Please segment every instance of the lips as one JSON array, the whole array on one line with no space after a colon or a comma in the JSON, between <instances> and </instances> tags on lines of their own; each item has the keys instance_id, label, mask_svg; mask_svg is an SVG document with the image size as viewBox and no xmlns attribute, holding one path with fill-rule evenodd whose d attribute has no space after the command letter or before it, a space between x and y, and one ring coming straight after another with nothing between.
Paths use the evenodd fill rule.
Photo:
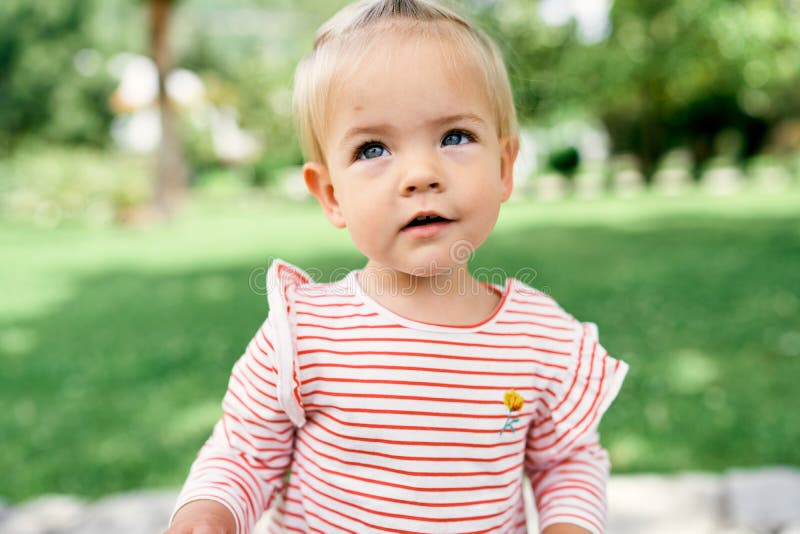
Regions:
<instances>
[{"instance_id":1,"label":"lips","mask_svg":"<svg viewBox=\"0 0 800 534\"><path fill-rule=\"evenodd\" d=\"M420 212L412 217L402 229L404 229L438 223L443 223L450 222L451 220L435 212Z\"/></svg>"}]
</instances>

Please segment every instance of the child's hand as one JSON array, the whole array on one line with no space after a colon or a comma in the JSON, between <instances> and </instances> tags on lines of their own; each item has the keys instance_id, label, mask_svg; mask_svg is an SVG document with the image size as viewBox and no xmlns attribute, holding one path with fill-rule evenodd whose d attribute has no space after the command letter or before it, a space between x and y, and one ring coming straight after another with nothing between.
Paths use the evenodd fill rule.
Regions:
<instances>
[{"instance_id":1,"label":"child's hand","mask_svg":"<svg viewBox=\"0 0 800 534\"><path fill-rule=\"evenodd\" d=\"M575 525L562 523L558 523L549 526L542 531L542 534L591 534L587 530Z\"/></svg>"},{"instance_id":2,"label":"child's hand","mask_svg":"<svg viewBox=\"0 0 800 534\"><path fill-rule=\"evenodd\" d=\"M164 534L235 534L236 527L234 518L228 509L223 505L217 502L209 500L199 500L188 503L179 510L175 515L171 525Z\"/></svg>"}]
</instances>

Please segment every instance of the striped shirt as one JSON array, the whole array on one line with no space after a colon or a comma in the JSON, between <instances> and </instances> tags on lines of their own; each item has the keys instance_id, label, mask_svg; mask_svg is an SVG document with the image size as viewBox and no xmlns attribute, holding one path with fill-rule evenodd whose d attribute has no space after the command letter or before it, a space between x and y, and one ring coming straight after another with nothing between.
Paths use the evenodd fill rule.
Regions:
<instances>
[{"instance_id":1,"label":"striped shirt","mask_svg":"<svg viewBox=\"0 0 800 534\"><path fill-rule=\"evenodd\" d=\"M491 317L472 326L451 326L417 322L394 314L363 293L354 270L337 283L314 283L304 271L277 259L268 271L269 315L234 366L223 404L223 416L196 458L175 509L192 500L209 499L223 503L233 513L239 533L248 533L265 510L272 507L270 532L314 532L525 533L526 525L522 494L523 472L531 479L541 528L556 523L573 523L595 533L604 532L606 516L606 485L610 467L607 453L598 443L597 424L621 387L628 365L609 356L597 340L596 326L573 319L550 297L511 277L503 287L494 286L502 300Z\"/></svg>"}]
</instances>

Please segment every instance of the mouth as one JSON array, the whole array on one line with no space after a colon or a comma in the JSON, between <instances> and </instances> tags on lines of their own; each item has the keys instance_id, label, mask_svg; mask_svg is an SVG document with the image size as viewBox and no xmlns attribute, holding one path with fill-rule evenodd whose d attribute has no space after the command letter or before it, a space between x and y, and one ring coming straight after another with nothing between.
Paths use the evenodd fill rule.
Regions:
<instances>
[{"instance_id":1,"label":"mouth","mask_svg":"<svg viewBox=\"0 0 800 534\"><path fill-rule=\"evenodd\" d=\"M418 214L411 218L407 224L401 229L404 230L410 228L425 226L440 223L446 223L451 222L451 220L436 213L432 212Z\"/></svg>"}]
</instances>

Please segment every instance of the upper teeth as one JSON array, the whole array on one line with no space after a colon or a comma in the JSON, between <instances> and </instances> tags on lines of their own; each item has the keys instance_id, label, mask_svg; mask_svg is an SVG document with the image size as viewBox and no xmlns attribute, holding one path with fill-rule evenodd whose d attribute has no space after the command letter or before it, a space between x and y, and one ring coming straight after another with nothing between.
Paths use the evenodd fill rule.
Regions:
<instances>
[{"instance_id":1,"label":"upper teeth","mask_svg":"<svg viewBox=\"0 0 800 534\"><path fill-rule=\"evenodd\" d=\"M418 221L423 221L429 219L434 219L439 217L435 215L423 215L416 217L417 222Z\"/></svg>"}]
</instances>

